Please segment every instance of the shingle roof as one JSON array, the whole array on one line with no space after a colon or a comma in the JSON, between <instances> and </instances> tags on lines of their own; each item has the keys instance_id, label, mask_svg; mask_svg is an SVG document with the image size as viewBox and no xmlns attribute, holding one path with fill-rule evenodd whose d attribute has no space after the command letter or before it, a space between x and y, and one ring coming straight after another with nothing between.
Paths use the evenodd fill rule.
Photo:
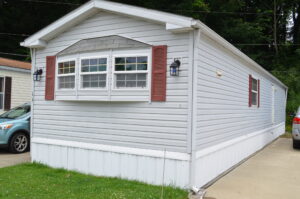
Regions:
<instances>
[{"instance_id":1,"label":"shingle roof","mask_svg":"<svg viewBox=\"0 0 300 199\"><path fill-rule=\"evenodd\" d=\"M5 58L1 58L0 56L0 66L4 66L18 68L30 70L31 68L31 64L27 62L19 61Z\"/></svg>"}]
</instances>

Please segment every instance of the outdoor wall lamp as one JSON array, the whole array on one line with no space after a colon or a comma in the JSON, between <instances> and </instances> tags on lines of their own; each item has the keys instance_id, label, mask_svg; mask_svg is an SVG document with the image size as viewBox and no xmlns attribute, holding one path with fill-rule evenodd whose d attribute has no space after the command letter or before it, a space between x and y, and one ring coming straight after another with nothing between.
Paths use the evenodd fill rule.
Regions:
<instances>
[{"instance_id":1,"label":"outdoor wall lamp","mask_svg":"<svg viewBox=\"0 0 300 199\"><path fill-rule=\"evenodd\" d=\"M170 66L170 75L173 76L179 76L179 68L181 64L181 63L178 59L174 59L174 61Z\"/></svg>"},{"instance_id":2,"label":"outdoor wall lamp","mask_svg":"<svg viewBox=\"0 0 300 199\"><path fill-rule=\"evenodd\" d=\"M41 79L41 75L43 74L43 70L41 69L37 69L33 74L33 80L36 81L40 81Z\"/></svg>"}]
</instances>

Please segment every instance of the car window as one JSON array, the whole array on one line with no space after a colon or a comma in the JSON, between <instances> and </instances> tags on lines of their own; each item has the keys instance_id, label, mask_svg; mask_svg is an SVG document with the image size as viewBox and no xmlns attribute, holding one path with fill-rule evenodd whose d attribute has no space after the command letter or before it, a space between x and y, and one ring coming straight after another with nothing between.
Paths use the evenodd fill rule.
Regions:
<instances>
[{"instance_id":1,"label":"car window","mask_svg":"<svg viewBox=\"0 0 300 199\"><path fill-rule=\"evenodd\" d=\"M0 114L0 118L2 118L15 119L24 115L29 112L30 112L30 105L24 105L20 106L10 110L11 111L6 112L1 115Z\"/></svg>"}]
</instances>

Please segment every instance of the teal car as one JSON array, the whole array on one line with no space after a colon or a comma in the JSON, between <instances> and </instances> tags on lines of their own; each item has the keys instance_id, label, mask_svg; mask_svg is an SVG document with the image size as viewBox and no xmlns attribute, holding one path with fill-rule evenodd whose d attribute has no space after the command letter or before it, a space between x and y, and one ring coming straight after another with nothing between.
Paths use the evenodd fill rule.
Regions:
<instances>
[{"instance_id":1,"label":"teal car","mask_svg":"<svg viewBox=\"0 0 300 199\"><path fill-rule=\"evenodd\" d=\"M30 146L30 104L26 103L22 105L12 109L0 115L0 147L8 149L10 152L15 153L22 153L28 151Z\"/></svg>"}]
</instances>

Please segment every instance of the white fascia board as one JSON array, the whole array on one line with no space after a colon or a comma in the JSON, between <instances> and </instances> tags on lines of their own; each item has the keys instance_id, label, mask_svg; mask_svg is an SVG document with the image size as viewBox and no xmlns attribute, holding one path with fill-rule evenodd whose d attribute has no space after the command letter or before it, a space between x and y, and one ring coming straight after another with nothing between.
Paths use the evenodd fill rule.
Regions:
<instances>
[{"instance_id":1,"label":"white fascia board","mask_svg":"<svg viewBox=\"0 0 300 199\"><path fill-rule=\"evenodd\" d=\"M20 45L26 47L37 48L41 48L46 46L47 44L47 42L43 40L35 40L31 43L29 44L31 45L26 44L25 42L21 42Z\"/></svg>"},{"instance_id":2,"label":"white fascia board","mask_svg":"<svg viewBox=\"0 0 300 199\"><path fill-rule=\"evenodd\" d=\"M166 30L173 31L171 32L177 33L190 31L194 29L193 27L189 27L177 25L169 23L166 23Z\"/></svg>"},{"instance_id":3,"label":"white fascia board","mask_svg":"<svg viewBox=\"0 0 300 199\"><path fill-rule=\"evenodd\" d=\"M21 46L33 48L36 46L37 47L40 45L34 45L39 42L44 43L45 41L46 40L42 38L48 37L51 35L55 35L56 33L60 31L64 28L66 28L66 25L80 19L81 17L85 17L88 12L92 10L95 6L95 1L91 1L81 6L63 17L49 25L45 28L39 31L30 37L25 40L25 41L21 43ZM43 45L40 46L43 47Z\"/></svg>"},{"instance_id":4,"label":"white fascia board","mask_svg":"<svg viewBox=\"0 0 300 199\"><path fill-rule=\"evenodd\" d=\"M268 76L277 83L285 88L287 88L288 87L284 84L274 76L253 60L250 58L245 54L223 38L207 26L200 21L198 19L196 27L199 28L200 28L201 32L205 34L209 37L214 40L239 57L245 61L252 66L253 66Z\"/></svg>"}]
</instances>

